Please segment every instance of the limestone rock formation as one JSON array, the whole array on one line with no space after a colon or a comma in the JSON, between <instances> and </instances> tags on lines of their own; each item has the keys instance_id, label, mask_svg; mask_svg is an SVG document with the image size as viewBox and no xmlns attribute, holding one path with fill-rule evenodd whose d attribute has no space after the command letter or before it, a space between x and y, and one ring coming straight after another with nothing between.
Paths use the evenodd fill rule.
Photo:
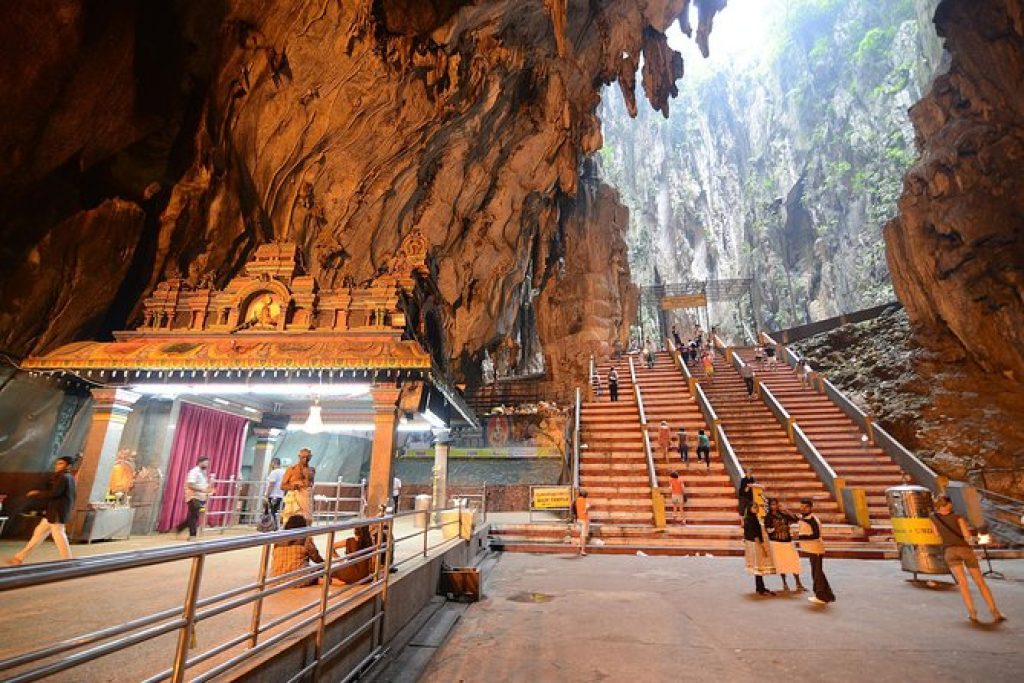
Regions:
<instances>
[{"instance_id":1,"label":"limestone rock formation","mask_svg":"<svg viewBox=\"0 0 1024 683\"><path fill-rule=\"evenodd\" d=\"M599 226L574 217L565 227L559 213L582 215L613 200L604 189L578 207L580 162L602 144L597 108L601 86L618 80L632 93L639 56L645 56L643 88L652 105L665 112L682 69L681 59L665 46L663 31L690 5L689 0L504 0L478 3L461 0L317 0L156 3L86 3L82 0L51 0L31 5L4 6L5 59L0 87L14 93L0 138L0 220L6 264L27 263L0 276L5 315L0 344L15 353L38 352L59 343L123 327L138 315L138 301L169 271L225 282L259 243L284 238L303 245L307 269L329 288L346 276L366 280L393 254L403 235L417 227L428 237L431 276L411 305L433 321L443 354L457 372L470 372L483 349L511 333L536 287L547 301L601 295L614 311L597 304L581 338L609 343L628 311L628 265L601 258L623 252L622 221ZM535 322L545 344L573 333L558 327L571 321L541 305ZM84 233L101 210L119 216L99 233ZM709 27L720 0L699 0L702 27ZM85 273L108 280L103 287L87 286ZM567 278L552 277L560 258L566 260ZM64 270L68 252L76 254L75 271ZM46 316L55 300L62 306L59 318ZM135 214L115 202L134 203ZM38 210L49 198L52 212Z\"/></svg>"},{"instance_id":2,"label":"limestone rock formation","mask_svg":"<svg viewBox=\"0 0 1024 683\"><path fill-rule=\"evenodd\" d=\"M602 177L619 189L630 212L631 267L638 282L652 283L655 268L665 282L752 277L761 323L769 329L780 329L893 300L880 229L894 216L904 175L915 155L914 136L906 110L925 93L943 53L930 19L937 1L864 3L799 0L763 0L768 39L755 52L713 56L683 78L668 121L611 93L600 107L605 143L600 153ZM750 338L754 330L735 324L753 318L744 299L742 317L732 303L713 308L712 316L727 334Z\"/></svg>"},{"instance_id":3,"label":"limestone rock formation","mask_svg":"<svg viewBox=\"0 0 1024 683\"><path fill-rule=\"evenodd\" d=\"M937 78L929 94L911 110L922 156L909 172L899 204L900 216L886 227L885 234L894 286L912 321L941 338L951 332L984 368L1003 372L1019 381L1024 379L1024 4L1018 0L942 0L934 20L952 58L948 72Z\"/></svg>"}]
</instances>

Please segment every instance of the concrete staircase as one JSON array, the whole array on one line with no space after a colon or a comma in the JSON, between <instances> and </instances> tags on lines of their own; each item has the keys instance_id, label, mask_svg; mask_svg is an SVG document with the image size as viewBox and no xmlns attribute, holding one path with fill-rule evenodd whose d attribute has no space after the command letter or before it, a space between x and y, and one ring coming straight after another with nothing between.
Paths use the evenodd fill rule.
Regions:
<instances>
[{"instance_id":1,"label":"concrete staircase","mask_svg":"<svg viewBox=\"0 0 1024 683\"><path fill-rule=\"evenodd\" d=\"M889 516L884 489L901 484L902 469L880 449L863 440L864 434L857 425L838 408L827 396L812 389L803 387L793 370L780 361L774 370L762 366L754 360L755 351L751 348L733 349L744 362L751 363L759 380L764 383L794 419L838 476L843 477L848 487L863 488L866 493L870 518L888 523Z\"/></svg>"},{"instance_id":2,"label":"concrete staircase","mask_svg":"<svg viewBox=\"0 0 1024 683\"><path fill-rule=\"evenodd\" d=\"M844 523L846 518L840 513L839 506L804 457L790 441L787 433L768 408L757 396L749 398L741 375L721 356L716 353L714 382L703 381L702 386L716 412L744 470L752 470L759 483L764 486L766 496L780 499L783 506L795 512L801 498L808 497L815 500L815 512L824 523Z\"/></svg>"},{"instance_id":3,"label":"concrete staircase","mask_svg":"<svg viewBox=\"0 0 1024 683\"><path fill-rule=\"evenodd\" d=\"M641 525L653 525L651 491L638 410L630 377L628 362L618 362L617 366L619 377L619 400L613 403L607 390L606 380L609 364L598 369L603 384L600 396L593 401L583 403L581 407L581 441L580 468L580 486L588 492L591 522L595 529L606 526Z\"/></svg>"},{"instance_id":4,"label":"concrete staircase","mask_svg":"<svg viewBox=\"0 0 1024 683\"><path fill-rule=\"evenodd\" d=\"M637 364L636 371L643 398L659 487L666 500L667 521L670 526L679 524L670 513L670 473L676 470L683 481L688 499L685 506L685 521L691 532L685 535L695 538L708 537L715 530L703 529L702 525L735 526L738 522L736 492L720 459L713 448L710 469L696 462L696 447L698 430L708 428L685 380L668 353L657 353L655 367L649 369L642 362ZM662 420L667 421L673 436L668 462L662 458L658 447L659 427ZM679 454L677 435L680 426L685 426L690 447L690 467L684 465Z\"/></svg>"}]
</instances>

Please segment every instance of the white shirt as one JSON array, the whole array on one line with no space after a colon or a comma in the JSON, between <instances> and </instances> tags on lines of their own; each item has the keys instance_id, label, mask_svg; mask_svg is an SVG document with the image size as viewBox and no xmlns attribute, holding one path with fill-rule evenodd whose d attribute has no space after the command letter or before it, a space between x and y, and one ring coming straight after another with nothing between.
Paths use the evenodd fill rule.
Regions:
<instances>
[{"instance_id":1,"label":"white shirt","mask_svg":"<svg viewBox=\"0 0 1024 683\"><path fill-rule=\"evenodd\" d=\"M284 473L284 468L279 468L270 472L267 479L268 487L268 497L275 498L283 498L284 494L283 490L280 488Z\"/></svg>"},{"instance_id":2,"label":"white shirt","mask_svg":"<svg viewBox=\"0 0 1024 683\"><path fill-rule=\"evenodd\" d=\"M396 496L400 495L400 489L402 485L402 481L397 477L393 477L393 491L391 495Z\"/></svg>"},{"instance_id":3,"label":"white shirt","mask_svg":"<svg viewBox=\"0 0 1024 683\"><path fill-rule=\"evenodd\" d=\"M197 499L205 502L209 494L209 481L204 470L197 465L188 472L186 480L185 493L185 498L186 502L193 499ZM197 490L191 488L195 486Z\"/></svg>"}]
</instances>

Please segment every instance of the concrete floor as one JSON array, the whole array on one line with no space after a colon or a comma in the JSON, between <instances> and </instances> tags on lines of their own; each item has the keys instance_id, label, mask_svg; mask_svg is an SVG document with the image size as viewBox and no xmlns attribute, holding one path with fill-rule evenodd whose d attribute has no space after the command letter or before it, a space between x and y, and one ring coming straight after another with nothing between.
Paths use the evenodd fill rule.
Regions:
<instances>
[{"instance_id":1,"label":"concrete floor","mask_svg":"<svg viewBox=\"0 0 1024 683\"><path fill-rule=\"evenodd\" d=\"M93 630L112 626L167 608L182 606L189 570L188 562L175 562L3 593L0 597L0 659L30 651ZM79 683L140 681L171 666L177 636L176 632L155 637L139 647L112 654L84 666L46 679ZM199 598L212 595L252 582L257 578L260 550L255 548L207 556ZM249 630L252 606L247 605L200 622L196 629L198 649L190 652L190 657ZM76 558L185 543L170 533L121 541L71 546ZM319 598L319 587L293 588L264 600L263 623ZM423 548L422 535L396 543L395 560L402 564L396 578L416 564ZM55 546L48 540L28 558L32 563L59 559ZM411 516L396 521L396 539L415 532ZM450 546L437 529L430 532L427 545L436 546L431 555ZM14 554L24 542L0 542L0 562ZM201 540L221 538L220 531L208 531ZM224 532L227 536L253 532L251 528ZM325 536L316 540L322 554L325 550ZM3 571L18 571L1 564ZM211 664L224 659L226 655L211 660ZM12 673L4 671L0 679ZM228 653L239 651L240 645Z\"/></svg>"},{"instance_id":2,"label":"concrete floor","mask_svg":"<svg viewBox=\"0 0 1024 683\"><path fill-rule=\"evenodd\" d=\"M999 625L970 625L958 593L948 577L938 577L935 587L911 583L895 561L826 560L826 571L839 601L825 609L811 606L802 595L779 593L778 597L758 597L740 558L600 556L578 557L503 553L485 588L487 597L467 610L420 680L432 683L526 681L563 683L577 681L841 681L1020 681L1024 664L1024 560L996 562L1008 580L990 582L999 605L1010 620ZM781 586L778 577L767 578L769 589ZM990 618L982 607L982 621Z\"/></svg>"}]
</instances>

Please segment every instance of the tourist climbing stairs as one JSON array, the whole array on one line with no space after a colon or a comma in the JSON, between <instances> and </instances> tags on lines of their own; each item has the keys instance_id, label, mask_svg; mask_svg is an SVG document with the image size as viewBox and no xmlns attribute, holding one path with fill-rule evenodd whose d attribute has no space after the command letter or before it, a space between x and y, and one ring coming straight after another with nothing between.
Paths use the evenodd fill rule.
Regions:
<instances>
[{"instance_id":1,"label":"tourist climbing stairs","mask_svg":"<svg viewBox=\"0 0 1024 683\"><path fill-rule=\"evenodd\" d=\"M808 386L803 386L794 370L780 360L773 367L755 359L755 348L739 348L734 350L744 362L751 363L757 378L766 386L801 428L818 451L839 477L843 478L847 487L865 489L870 520L888 523L889 515L884 489L901 484L902 470L888 455L869 441L869 437L826 395Z\"/></svg>"}]
</instances>

